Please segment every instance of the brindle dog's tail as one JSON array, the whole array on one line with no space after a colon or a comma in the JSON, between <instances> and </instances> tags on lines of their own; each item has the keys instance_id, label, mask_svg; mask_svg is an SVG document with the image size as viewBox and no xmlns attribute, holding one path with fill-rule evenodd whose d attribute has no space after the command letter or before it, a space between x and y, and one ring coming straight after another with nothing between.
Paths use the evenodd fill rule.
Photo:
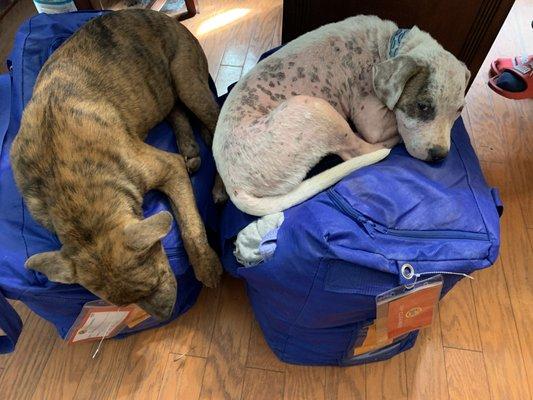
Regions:
<instances>
[{"instance_id":1,"label":"brindle dog's tail","mask_svg":"<svg viewBox=\"0 0 533 400\"><path fill-rule=\"evenodd\" d=\"M310 198L331 186L339 181L350 173L358 169L378 162L387 157L391 150L389 149L380 149L380 150L353 158L343 162L340 164L317 175L303 181L291 192L282 195L257 198L243 191L241 191L234 195L229 191L232 202L242 211L251 215L260 216L271 214L285 210Z\"/></svg>"}]
</instances>

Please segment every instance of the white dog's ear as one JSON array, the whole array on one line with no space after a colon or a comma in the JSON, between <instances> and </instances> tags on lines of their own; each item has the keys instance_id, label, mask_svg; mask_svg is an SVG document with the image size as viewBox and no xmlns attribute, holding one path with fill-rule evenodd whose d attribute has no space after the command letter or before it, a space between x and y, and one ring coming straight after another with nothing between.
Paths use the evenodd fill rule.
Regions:
<instances>
[{"instance_id":1,"label":"white dog's ear","mask_svg":"<svg viewBox=\"0 0 533 400\"><path fill-rule=\"evenodd\" d=\"M52 252L45 252L31 256L25 263L25 267L31 269L38 271L44 274L50 281L70 284L71 283L75 283L75 272L73 263L68 260L62 255L60 251L54 251Z\"/></svg>"},{"instance_id":2,"label":"white dog's ear","mask_svg":"<svg viewBox=\"0 0 533 400\"><path fill-rule=\"evenodd\" d=\"M373 66L373 85L376 96L392 111L399 99L408 80L422 69L415 61L412 57L404 55L395 57Z\"/></svg>"},{"instance_id":3,"label":"white dog's ear","mask_svg":"<svg viewBox=\"0 0 533 400\"><path fill-rule=\"evenodd\" d=\"M125 240L127 245L133 249L138 250L145 250L151 247L158 241L167 235L171 228L173 217L168 211L162 211L158 213L140 221L129 224L124 228Z\"/></svg>"}]
</instances>

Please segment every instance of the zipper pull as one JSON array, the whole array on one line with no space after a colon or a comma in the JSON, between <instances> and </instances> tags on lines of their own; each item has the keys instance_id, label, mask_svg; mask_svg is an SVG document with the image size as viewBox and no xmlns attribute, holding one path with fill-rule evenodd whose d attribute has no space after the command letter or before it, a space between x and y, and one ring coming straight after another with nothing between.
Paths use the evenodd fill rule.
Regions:
<instances>
[{"instance_id":1,"label":"zipper pull","mask_svg":"<svg viewBox=\"0 0 533 400\"><path fill-rule=\"evenodd\" d=\"M373 238L375 237L374 232L377 230L375 224L370 221L364 220L360 218L357 218L357 220L359 224L365 231L369 236Z\"/></svg>"}]
</instances>

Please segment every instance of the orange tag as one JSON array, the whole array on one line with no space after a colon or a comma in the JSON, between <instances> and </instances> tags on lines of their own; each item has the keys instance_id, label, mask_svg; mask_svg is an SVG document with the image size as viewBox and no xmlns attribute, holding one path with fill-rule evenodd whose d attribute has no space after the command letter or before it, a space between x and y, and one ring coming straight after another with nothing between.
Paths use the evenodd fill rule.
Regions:
<instances>
[{"instance_id":1,"label":"orange tag","mask_svg":"<svg viewBox=\"0 0 533 400\"><path fill-rule=\"evenodd\" d=\"M126 326L127 324L128 328L133 328L143 322L149 318L150 318L150 314L149 314L137 305L133 304L132 307L132 311L127 321L126 322Z\"/></svg>"},{"instance_id":2,"label":"orange tag","mask_svg":"<svg viewBox=\"0 0 533 400\"><path fill-rule=\"evenodd\" d=\"M354 349L354 355L358 355L373 351L381 348L391 344L394 340L387 340L384 342L378 342L377 337L376 326L376 322L374 321L371 326L368 327L366 338L362 344Z\"/></svg>"},{"instance_id":3,"label":"orange tag","mask_svg":"<svg viewBox=\"0 0 533 400\"><path fill-rule=\"evenodd\" d=\"M377 343L383 343L397 338L408 333L431 325L436 306L439 300L443 282L441 276L437 275L428 279L417 282L410 287L400 286L380 295L376 299L377 306L376 319L376 338Z\"/></svg>"},{"instance_id":4,"label":"orange tag","mask_svg":"<svg viewBox=\"0 0 533 400\"><path fill-rule=\"evenodd\" d=\"M430 286L406 295L389 303L388 310L387 330L389 339L393 339L409 332L431 325L435 308L440 296L441 289L441 285Z\"/></svg>"}]
</instances>

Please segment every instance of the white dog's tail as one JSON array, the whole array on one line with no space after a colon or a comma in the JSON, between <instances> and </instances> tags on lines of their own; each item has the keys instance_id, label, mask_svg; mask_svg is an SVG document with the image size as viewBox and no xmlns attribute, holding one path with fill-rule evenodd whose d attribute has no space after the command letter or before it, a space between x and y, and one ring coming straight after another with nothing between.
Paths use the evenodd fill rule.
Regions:
<instances>
[{"instance_id":1,"label":"white dog's tail","mask_svg":"<svg viewBox=\"0 0 533 400\"><path fill-rule=\"evenodd\" d=\"M260 216L271 214L285 210L308 199L336 183L346 176L350 173L358 169L378 162L388 156L390 149L380 149L380 150L353 158L343 162L336 166L301 182L294 190L286 194L276 196L264 197L255 197L243 191L239 192L237 196L230 195L232 202L242 211L251 215Z\"/></svg>"}]
</instances>

